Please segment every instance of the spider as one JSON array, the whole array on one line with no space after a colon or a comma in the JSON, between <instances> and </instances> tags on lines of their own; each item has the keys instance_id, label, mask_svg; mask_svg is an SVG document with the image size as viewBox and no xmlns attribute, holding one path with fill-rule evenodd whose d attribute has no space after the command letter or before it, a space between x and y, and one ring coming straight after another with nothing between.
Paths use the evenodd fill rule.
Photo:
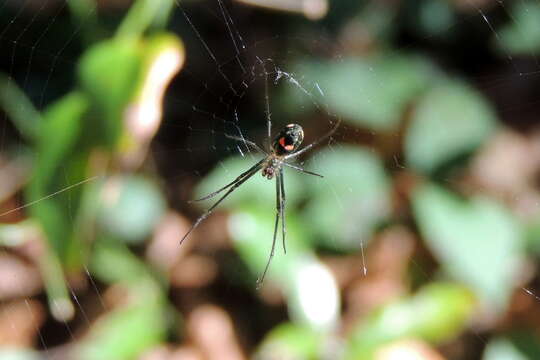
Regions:
<instances>
[{"instance_id":1,"label":"spider","mask_svg":"<svg viewBox=\"0 0 540 360\"><path fill-rule=\"evenodd\" d=\"M285 238L286 231L285 218L285 192L283 166L287 166L303 173L323 178L322 175L303 169L303 168L287 162L301 155L332 135L336 131L340 124L340 119L334 125L330 131L317 140L301 149L299 149L304 137L304 132L301 126L297 124L289 124L275 136L274 140L270 142L271 138L271 122L268 120L268 151L265 151L254 142L241 137L226 135L227 137L250 146L266 156L246 171L240 174L236 179L219 189L199 199L189 201L194 202L206 200L211 198L226 190L226 193L201 215L197 219L185 234L180 241L180 245L199 224L209 216L217 206L235 190L260 170L262 170L262 176L270 180L275 177L276 181L276 214L273 237L270 254L263 272L257 280L258 287L262 284L274 255L279 223L281 218L282 241L284 253L286 253Z\"/></svg>"}]
</instances>

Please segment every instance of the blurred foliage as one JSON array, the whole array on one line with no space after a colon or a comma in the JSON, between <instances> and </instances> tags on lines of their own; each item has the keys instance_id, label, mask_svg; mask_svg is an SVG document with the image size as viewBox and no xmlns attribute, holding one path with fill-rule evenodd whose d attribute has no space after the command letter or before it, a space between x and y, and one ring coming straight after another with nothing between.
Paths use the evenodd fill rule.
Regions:
<instances>
[{"instance_id":1,"label":"blurred foliage","mask_svg":"<svg viewBox=\"0 0 540 360\"><path fill-rule=\"evenodd\" d=\"M310 198L305 208L303 220L317 242L331 249L341 251L350 251L367 245L378 225L389 218L391 210L391 197L390 180L378 155L366 149L359 147L342 146L335 149L322 151L317 154L317 161L312 163L314 169L326 177L320 180L310 181L307 186L311 192ZM355 166L343 167L344 162ZM310 219L321 219L313 223Z\"/></svg>"},{"instance_id":2,"label":"blurred foliage","mask_svg":"<svg viewBox=\"0 0 540 360\"><path fill-rule=\"evenodd\" d=\"M452 359L452 345L464 354L469 333L482 332L483 360L539 359L538 323L531 329L511 319L512 314L540 308L533 289L517 307L512 303L538 275L534 263L539 255L540 211L524 206L540 198L534 179L507 192L492 188L475 172L480 158L512 121L502 117L496 103L476 79L474 67L463 69L453 47L483 48L490 60L479 60L482 76L487 61L496 80L516 64L513 57L533 58L540 48L540 4L529 0L498 5L506 14L499 23L482 18L490 9L440 0L390 3L362 1L353 5L332 1L328 16L317 24L277 14L280 22L287 34L276 48L285 65L259 75L256 61L238 82L254 96L236 95L236 100L263 104L256 82L268 75L284 77L271 79L270 95L277 117L302 123L309 138L317 138L336 117L344 120L337 133L299 163L308 170L324 175L323 179L285 168L286 214L286 249L278 232L275 255L263 289L256 291L255 282L267 263L274 231L276 186L257 174L219 205L228 216L194 232L195 245L175 246L187 228L182 216L173 231L163 225L176 207L187 213L174 194L181 192L200 198L235 178L259 160L259 154L241 150L225 140L236 157L223 152L207 175L196 177L212 156L197 152L198 170L190 169L188 156L168 156L168 164L190 175L172 181L161 175L149 149L168 107L162 105L165 90L187 57L194 64L210 62L212 74L202 80L204 92L219 90L213 82L250 55L251 48L231 51L237 61L220 62L207 50L226 40L229 51L237 46L236 27L220 2L207 23L196 24L195 42L204 53L184 49L184 30L190 27L191 18L175 15L196 4L162 0L137 0L114 21L105 17L91 0L68 0L70 16L81 47L71 75L47 73L50 77L75 76L71 89L46 104L34 101L9 70L0 76L0 106L19 135L17 161L31 161L31 173L13 189L7 213L19 216L0 225L0 243L8 254L35 240L40 244L40 255L33 260L42 278L52 319L79 324L77 337L67 340L70 353L82 359L142 359L144 354L163 345L202 346L196 330L206 319L189 320L200 303L220 300L232 319L229 333L244 332L240 344L261 359L380 359L381 349L411 338ZM171 131L179 145L215 154L218 144L185 144L186 138L217 137L218 126L204 134L196 121L183 114L174 120L184 133ZM319 34L322 27L331 45L324 56L319 43L308 51L298 51L289 39L305 33ZM227 257L210 263L219 268L201 288L177 285L178 278L213 272L202 259ZM1 359L35 359L38 355L27 347L0 349ZM487 34L462 35L465 19L476 13ZM152 247L165 237L175 245L152 262ZM195 93L192 82L179 77L180 97ZM396 246L384 236L396 229L405 229ZM84 303L102 302L102 309L86 316ZM269 37L264 20L254 26L256 35ZM212 202L196 202L190 210L201 213ZM24 194L24 208L12 209L19 191ZM197 112L202 96L190 104L190 116ZM274 312L283 302L287 318ZM219 106L232 107L219 93ZM491 46L502 54L499 58L484 47ZM206 115L217 123L222 113ZM237 128L238 119L225 119ZM190 260L199 266L189 272ZM216 23L229 31L215 31ZM167 265L168 255L177 262Z\"/></svg>"},{"instance_id":3,"label":"blurred foliage","mask_svg":"<svg viewBox=\"0 0 540 360\"><path fill-rule=\"evenodd\" d=\"M449 162L478 148L492 133L495 127L496 119L493 111L480 94L466 85L456 81L439 83L420 99L415 108L405 141L405 154L409 165L419 171L428 173L433 172Z\"/></svg>"},{"instance_id":4,"label":"blurred foliage","mask_svg":"<svg viewBox=\"0 0 540 360\"><path fill-rule=\"evenodd\" d=\"M508 299L513 289L523 248L522 234L519 225L510 212L492 200L480 197L471 199L468 203L458 199L448 191L434 185L424 185L414 193L413 206L422 234L436 256L440 258L445 270L470 286L477 292L479 298L499 310L507 306Z\"/></svg>"},{"instance_id":5,"label":"blurred foliage","mask_svg":"<svg viewBox=\"0 0 540 360\"><path fill-rule=\"evenodd\" d=\"M540 343L537 337L533 336L529 333L521 331L507 334L503 337L494 339L487 347L484 353L483 360L489 360L506 359L510 360L529 359L536 357L539 352L540 354Z\"/></svg>"},{"instance_id":6,"label":"blurred foliage","mask_svg":"<svg viewBox=\"0 0 540 360\"><path fill-rule=\"evenodd\" d=\"M351 333L350 345L346 353L345 359L361 359L373 357L374 353L380 345L401 338L411 337L424 339L430 342L438 343L450 340L456 336L462 329L473 310L473 300L468 290L457 285L437 282L427 285L411 298L392 304L388 304L378 311L374 312L356 329Z\"/></svg>"},{"instance_id":7,"label":"blurred foliage","mask_svg":"<svg viewBox=\"0 0 540 360\"><path fill-rule=\"evenodd\" d=\"M383 53L372 57L345 58L338 62L322 62L300 61L299 65L295 67L295 72L302 74L309 79L315 79L325 93L324 102L332 111L350 121L375 130L391 130L397 126L408 103L426 87L430 77L434 76L434 70L430 64L419 56L408 56L404 54ZM303 96L293 106L297 108L302 108L302 101L310 100Z\"/></svg>"},{"instance_id":8,"label":"blurred foliage","mask_svg":"<svg viewBox=\"0 0 540 360\"><path fill-rule=\"evenodd\" d=\"M516 54L538 54L540 51L540 23L537 21L540 16L540 3L533 1L522 1L513 3L510 12L513 21L502 28L500 32L500 40L494 43L501 51Z\"/></svg>"}]
</instances>

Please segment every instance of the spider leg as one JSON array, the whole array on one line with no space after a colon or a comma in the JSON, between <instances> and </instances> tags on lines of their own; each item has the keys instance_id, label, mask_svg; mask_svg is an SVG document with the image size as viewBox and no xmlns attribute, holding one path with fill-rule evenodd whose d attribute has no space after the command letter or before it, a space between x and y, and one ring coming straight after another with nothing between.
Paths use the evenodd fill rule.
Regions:
<instances>
[{"instance_id":1,"label":"spider leg","mask_svg":"<svg viewBox=\"0 0 540 360\"><path fill-rule=\"evenodd\" d=\"M242 175L240 180L233 182L232 187L208 209L198 218L182 238L180 241L180 246L183 242L196 227L211 214L216 207L229 195L237 188L254 175L262 166L262 161L252 167L252 168Z\"/></svg>"},{"instance_id":2,"label":"spider leg","mask_svg":"<svg viewBox=\"0 0 540 360\"><path fill-rule=\"evenodd\" d=\"M269 91L268 84L268 77L269 73L266 71L265 62L257 56L256 57L256 58L264 72L264 78L265 100L265 112L267 123L267 142L268 142L267 146L270 147L271 141L272 141L271 134L272 125L270 107Z\"/></svg>"},{"instance_id":3,"label":"spider leg","mask_svg":"<svg viewBox=\"0 0 540 360\"><path fill-rule=\"evenodd\" d=\"M302 168L289 163L283 162L281 163L284 165L290 167L299 171L303 173L305 173L311 175L317 176L321 178L324 178L324 176L313 172L308 171Z\"/></svg>"},{"instance_id":4,"label":"spider leg","mask_svg":"<svg viewBox=\"0 0 540 360\"><path fill-rule=\"evenodd\" d=\"M314 147L334 134L334 133L338 128L341 123L341 119L338 119L335 124L330 131L323 136L317 140L316 140L302 149L298 151L284 157L283 159L285 160L289 159L294 158Z\"/></svg>"},{"instance_id":5,"label":"spider leg","mask_svg":"<svg viewBox=\"0 0 540 360\"><path fill-rule=\"evenodd\" d=\"M217 190L201 198L193 200L187 201L190 203L197 202L209 199L217 195L218 194L231 186L233 186L238 182L242 180L244 176L251 172L256 168L258 168L254 171L260 170L261 165L265 159L263 159L257 163L249 169L243 173L241 174L234 180L228 184Z\"/></svg>"},{"instance_id":6,"label":"spider leg","mask_svg":"<svg viewBox=\"0 0 540 360\"><path fill-rule=\"evenodd\" d=\"M267 153L260 147L254 142L246 139L243 137L236 136L232 135L225 134L226 137L237 141L242 142L252 147L256 150L263 154L267 155Z\"/></svg>"},{"instance_id":7,"label":"spider leg","mask_svg":"<svg viewBox=\"0 0 540 360\"><path fill-rule=\"evenodd\" d=\"M281 196L280 192L281 192L280 182L279 180L280 176L279 171L276 176L276 210L277 210L276 214L273 237L270 254L267 261L265 268L261 276L257 280L257 290L261 287L267 272L270 264L275 252L275 248L277 236L278 226L281 215L281 209L280 202Z\"/></svg>"},{"instance_id":8,"label":"spider leg","mask_svg":"<svg viewBox=\"0 0 540 360\"><path fill-rule=\"evenodd\" d=\"M285 255L286 253L286 244L285 240L286 230L285 209L286 199L284 185L284 175L283 170L284 169L280 168L278 176L278 179L280 183L280 202L279 200L280 208L280 213L282 228L282 245L284 253Z\"/></svg>"}]
</instances>

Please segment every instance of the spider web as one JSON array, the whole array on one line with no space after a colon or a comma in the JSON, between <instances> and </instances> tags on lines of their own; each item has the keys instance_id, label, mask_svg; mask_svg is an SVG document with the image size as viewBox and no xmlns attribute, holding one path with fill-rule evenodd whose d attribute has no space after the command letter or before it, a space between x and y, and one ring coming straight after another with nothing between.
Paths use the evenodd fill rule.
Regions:
<instances>
[{"instance_id":1,"label":"spider web","mask_svg":"<svg viewBox=\"0 0 540 360\"><path fill-rule=\"evenodd\" d=\"M164 120L152 151L152 156L165 185L171 204L182 212L195 216L200 210L185 202L193 197L195 184L200 183L216 168L221 168L228 175L223 184L238 176L227 159L243 157L246 169L260 157L245 144L230 139L226 135L244 137L265 146L267 118L272 118L272 135L289 123L298 123L304 127L308 143L327 133L339 116L332 109L327 90L313 73L304 72L288 62L297 52L303 57L330 53L339 60L342 54L338 44L325 42L325 34L316 34L315 46L304 39L289 38L287 31L270 26L267 34L261 39L258 34L250 36L250 19L261 15L251 8L219 2L175 5L176 9L169 30L179 35L186 45L187 62L167 94ZM0 42L3 48L2 67L9 83L18 85L39 111L68 91L73 85L83 28L95 19L98 9L92 4L75 23L70 21L66 2L25 0L21 2L3 0L0 4ZM42 329L35 317L44 316L36 295L40 293L15 279L12 291L16 294L2 309L2 317L7 318L14 333L22 332L25 321L34 325L38 340L46 358L56 358L59 344L77 340L77 333L92 326L93 313L107 311L103 299L103 286L84 266L86 285L77 286L77 281L68 282L68 288L77 321L63 321L60 327L49 320ZM476 77L483 72L472 70L465 78L479 85L497 104L502 118L511 118L533 105L519 99L501 99L498 90L509 86L528 87L533 85L540 71L540 63L532 51L525 59L514 57L509 50L504 52L508 76L493 78ZM367 145L375 152L381 149L379 144L381 131L366 129L344 121L338 130L330 139L300 161L300 165L317 172L327 174L321 166L332 153L338 154L347 145ZM472 9L454 27L472 23L490 32L497 43L502 40L493 17L498 18L500 13L514 23L518 22L503 0L487 9L473 1L466 1L464 6ZM12 160L26 155L26 145L5 115L0 139L4 163L9 166ZM22 219L21 211L35 203L26 203L17 195L26 180L20 180L4 197L5 203L2 215L7 223ZM75 183L66 180L65 186L36 201L41 202L61 194L67 196L76 187L99 180L94 176ZM322 188L334 195L334 202L342 206L347 200L332 180L322 180ZM365 243L358 247L361 260L357 274L362 277L371 271L363 253ZM407 170L403 159L391 157L385 163L392 171ZM97 310L80 300L80 295L94 294L99 305ZM0 254L7 259L21 257L20 252L3 246ZM417 39L412 42L405 39L398 46L399 51L419 47ZM373 70L373 76L381 87L388 85L385 75ZM528 286L522 289L526 295L538 301L535 289ZM209 22L221 36L201 32ZM298 117L298 107L309 107L311 116ZM274 214L273 198L268 204L268 212ZM21 168L22 178L28 177L29 168ZM283 105L282 101L289 98L301 100ZM432 42L439 34L421 39ZM384 136L399 137L398 130ZM354 189L356 184L347 180L346 186ZM369 99L371 89L363 89ZM178 166L170 166L171 162L179 162ZM266 187L273 189L273 185L262 183Z\"/></svg>"}]
</instances>

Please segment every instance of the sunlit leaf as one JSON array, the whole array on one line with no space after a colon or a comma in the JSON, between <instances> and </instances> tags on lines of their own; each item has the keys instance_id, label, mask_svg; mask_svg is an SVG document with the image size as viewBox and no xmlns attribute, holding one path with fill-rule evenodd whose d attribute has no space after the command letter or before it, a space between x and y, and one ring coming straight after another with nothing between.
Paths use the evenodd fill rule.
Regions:
<instances>
[{"instance_id":1,"label":"sunlit leaf","mask_svg":"<svg viewBox=\"0 0 540 360\"><path fill-rule=\"evenodd\" d=\"M433 283L422 288L416 295L382 307L367 318L353 331L348 343L345 359L371 359L376 349L382 345L403 338L419 338L436 344L450 340L459 334L465 326L474 307L474 301L469 291L463 287L449 283Z\"/></svg>"},{"instance_id":2,"label":"sunlit leaf","mask_svg":"<svg viewBox=\"0 0 540 360\"><path fill-rule=\"evenodd\" d=\"M80 81L85 92L90 96L95 112L95 127L94 131L104 137L103 141L110 146L114 145L120 135L123 124L122 119L126 106L135 95L140 79L140 72L142 64L142 57L140 53L140 43L132 38L131 40L111 40L102 42L88 50L83 56L79 65L79 73Z\"/></svg>"},{"instance_id":3,"label":"sunlit leaf","mask_svg":"<svg viewBox=\"0 0 540 360\"><path fill-rule=\"evenodd\" d=\"M418 103L412 116L412 122L407 132L405 142L405 153L408 164L419 171L430 173L437 169L442 165L474 150L478 147L491 135L496 123L496 118L493 110L480 93L462 82L453 81L442 83L429 91Z\"/></svg>"},{"instance_id":4,"label":"sunlit leaf","mask_svg":"<svg viewBox=\"0 0 540 360\"><path fill-rule=\"evenodd\" d=\"M324 175L323 179L312 177L308 179L311 197L303 213L304 218L310 232L326 245L331 248L344 250L357 249L368 242L377 225L389 215L390 209L390 194L389 179L386 174L382 163L376 154L365 149L345 146L319 151L314 159L306 164L306 168Z\"/></svg>"},{"instance_id":5,"label":"sunlit leaf","mask_svg":"<svg viewBox=\"0 0 540 360\"><path fill-rule=\"evenodd\" d=\"M470 286L484 303L499 311L505 308L515 284L515 278L518 272L523 244L521 228L510 212L502 206L492 200L482 197L473 198L468 201L459 198L443 188L433 185L424 185L415 192L413 198L413 206L415 217L425 241L439 260L444 270L453 277Z\"/></svg>"},{"instance_id":6,"label":"sunlit leaf","mask_svg":"<svg viewBox=\"0 0 540 360\"><path fill-rule=\"evenodd\" d=\"M262 343L257 353L260 358L278 358L284 360L303 359L301 360L318 359L321 357L321 353L323 346L324 336L319 332L313 330L307 327L304 327L290 323L285 323L278 326L270 331Z\"/></svg>"},{"instance_id":7,"label":"sunlit leaf","mask_svg":"<svg viewBox=\"0 0 540 360\"><path fill-rule=\"evenodd\" d=\"M286 255L282 246L281 227L279 227L276 242L275 255L272 260L266 281L271 281L282 289L287 298L287 304L291 318L314 329L323 330L331 329L337 324L340 306L340 296L336 282L330 271L316 259L307 246L305 226L298 222L297 214L293 213L287 216L286 247ZM261 276L271 253L275 216L275 210L267 211L264 207L246 204L240 207L234 212L229 221L231 236L235 242L235 246L240 255L255 275L253 278ZM255 287L254 280L249 286Z\"/></svg>"},{"instance_id":8,"label":"sunlit leaf","mask_svg":"<svg viewBox=\"0 0 540 360\"><path fill-rule=\"evenodd\" d=\"M37 360L42 359L37 352L31 350L13 347L14 348L3 347L0 351L0 359L5 360Z\"/></svg>"},{"instance_id":9,"label":"sunlit leaf","mask_svg":"<svg viewBox=\"0 0 540 360\"><path fill-rule=\"evenodd\" d=\"M340 295L338 286L335 278L329 268L313 258L306 257L297 263L294 269L289 275L292 280L292 285L288 292L288 303L291 320L298 324L305 324L313 329L321 331L331 331L335 329L339 321L340 307Z\"/></svg>"},{"instance_id":10,"label":"sunlit leaf","mask_svg":"<svg viewBox=\"0 0 540 360\"><path fill-rule=\"evenodd\" d=\"M92 100L95 124L93 130L103 141L111 146L121 145L122 149L136 147L135 141L146 140L155 134L161 119L162 96L167 84L183 63L184 51L181 43L175 35L161 34L144 39L130 38L121 38L99 43L84 54L79 66L79 77L83 88ZM121 136L129 132L129 137Z\"/></svg>"}]
</instances>

